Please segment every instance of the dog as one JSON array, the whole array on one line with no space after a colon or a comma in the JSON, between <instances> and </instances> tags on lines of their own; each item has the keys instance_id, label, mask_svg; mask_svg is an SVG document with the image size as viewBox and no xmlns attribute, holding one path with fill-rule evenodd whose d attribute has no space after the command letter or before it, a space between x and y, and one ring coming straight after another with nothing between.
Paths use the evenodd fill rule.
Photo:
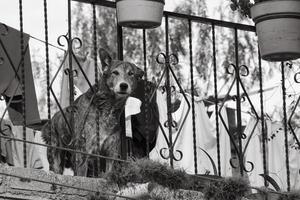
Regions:
<instances>
[{"instance_id":1,"label":"dog","mask_svg":"<svg viewBox=\"0 0 300 200\"><path fill-rule=\"evenodd\" d=\"M92 86L88 91L84 93L75 100L73 105L63 109L55 114L42 128L42 135L46 144L60 147L73 149L77 151L85 152L91 154L96 154L119 159L121 142L121 131L120 118L125 106L126 101L136 88L138 80L140 80L144 74L143 70L139 69L135 64L118 60L113 60L109 54L103 49L99 49L99 55L102 66L102 75L98 83ZM47 153L48 159L51 167L50 170L61 175L65 167L69 167L74 171L74 175L83 176L87 176L88 170L88 165L93 162L93 158L79 153L52 148L48 148ZM106 159L106 172L112 169L114 161ZM99 138L97 135L97 128L99 128ZM96 121L98 115L98 124Z\"/></svg>"}]
</instances>

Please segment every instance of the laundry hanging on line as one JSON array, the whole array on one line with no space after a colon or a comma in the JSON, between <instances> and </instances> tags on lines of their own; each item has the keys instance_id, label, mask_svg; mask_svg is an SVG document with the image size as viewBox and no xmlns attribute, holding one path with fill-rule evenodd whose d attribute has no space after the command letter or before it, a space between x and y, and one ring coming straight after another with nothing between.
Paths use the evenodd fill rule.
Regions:
<instances>
[{"instance_id":1,"label":"laundry hanging on line","mask_svg":"<svg viewBox=\"0 0 300 200\"><path fill-rule=\"evenodd\" d=\"M195 119L197 158L197 171L199 174L203 174L207 173L212 174L216 173L212 163L210 159L206 153L208 153L213 161L216 168L218 162L217 159L217 145L215 125L215 117L209 118L203 102L200 98L195 98ZM182 159L178 161L174 160L174 168L185 170L187 173L194 174L195 170L193 138L192 111L188 109L188 104L182 96L179 107L177 110L172 113L172 117L176 124L176 128L173 128L172 136L174 141L178 133L179 135L174 147L174 154L175 158L179 158L178 156L180 155L178 151L182 152ZM167 127L163 127L163 130L159 129L155 147L150 153L150 159L169 164L170 160L169 158L168 145L165 138L169 139L169 131ZM221 162L221 170L223 176L231 176L232 174L229 162L231 155L229 138L224 127L220 125L220 137L222 149ZM157 93L157 102L159 110L159 119L161 124L164 125L167 120L167 116L166 93L162 94L159 90ZM187 94L187 99L191 105L191 96ZM184 121L185 116L188 111L187 119ZM182 129L179 133L179 129L182 125ZM164 136L163 131L167 134ZM228 119L225 115L224 119ZM160 155L162 153L165 158Z\"/></svg>"},{"instance_id":2,"label":"laundry hanging on line","mask_svg":"<svg viewBox=\"0 0 300 200\"><path fill-rule=\"evenodd\" d=\"M281 122L272 122L269 118L265 118L265 125L267 138L266 145L266 155L267 173L278 185L282 190L287 190L287 173L286 169L285 138L284 129ZM264 174L263 156L262 137L261 120L257 121L256 117L251 117L246 128L244 132L247 137L243 142L244 148L248 142L249 143L245 152L245 163L249 162L253 163L253 170L247 173L249 178L250 184L257 187L264 187L264 178L260 174ZM300 172L299 174L300 166L300 151L294 148L291 148L291 146L294 142L293 135L288 133L288 139L289 147L288 151L290 159L289 160L291 188L291 190L300 190ZM295 131L298 138L300 137L300 129L297 127Z\"/></svg>"},{"instance_id":3,"label":"laundry hanging on line","mask_svg":"<svg viewBox=\"0 0 300 200\"><path fill-rule=\"evenodd\" d=\"M0 65L0 94L5 97L6 103L12 102L8 105L8 111L10 119L14 125L23 125L23 117L22 104L23 100L22 95L22 68L21 59L22 61L20 42L20 32L17 30L8 26L7 25L8 30L1 30L6 32L0 35L0 56L1 60ZM32 71L30 54L29 43L29 34L24 33L24 62L25 84L25 99L26 113L25 111L27 125L31 124L40 123L41 121L38 109L35 89Z\"/></svg>"}]
</instances>

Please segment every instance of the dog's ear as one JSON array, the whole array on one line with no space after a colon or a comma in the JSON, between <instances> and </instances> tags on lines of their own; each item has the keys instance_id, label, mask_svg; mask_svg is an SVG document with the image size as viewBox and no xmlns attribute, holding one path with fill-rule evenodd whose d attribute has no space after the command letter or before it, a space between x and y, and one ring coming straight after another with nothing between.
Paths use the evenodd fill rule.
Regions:
<instances>
[{"instance_id":1,"label":"dog's ear","mask_svg":"<svg viewBox=\"0 0 300 200\"><path fill-rule=\"evenodd\" d=\"M144 73L144 71L138 67L136 65L136 69L135 76L139 79L141 79L143 77Z\"/></svg>"},{"instance_id":2,"label":"dog's ear","mask_svg":"<svg viewBox=\"0 0 300 200\"><path fill-rule=\"evenodd\" d=\"M112 60L112 59L108 52L102 48L100 48L99 51L99 55L102 67L102 71L104 72L108 70L111 64Z\"/></svg>"}]
</instances>

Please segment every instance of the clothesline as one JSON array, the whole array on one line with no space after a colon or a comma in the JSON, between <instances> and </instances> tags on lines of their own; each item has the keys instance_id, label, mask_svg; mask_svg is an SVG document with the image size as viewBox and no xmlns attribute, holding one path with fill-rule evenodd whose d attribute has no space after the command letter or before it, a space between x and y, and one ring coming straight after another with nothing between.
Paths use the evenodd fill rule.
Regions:
<instances>
[{"instance_id":1,"label":"clothesline","mask_svg":"<svg viewBox=\"0 0 300 200\"><path fill-rule=\"evenodd\" d=\"M222 96L217 99L218 102L227 101L234 99L234 97L229 95L228 97L227 95L227 99L225 95ZM209 102L207 103L215 104L215 98L212 96L207 97L209 98L204 99L202 100ZM251 91L247 93L248 96L251 96L259 93L261 91L259 90L253 90L255 91ZM263 93L268 91L273 90L273 89L278 87L278 85L275 86L261 90L263 91ZM239 96L243 97L247 96L246 95L246 93L243 93Z\"/></svg>"},{"instance_id":2,"label":"clothesline","mask_svg":"<svg viewBox=\"0 0 300 200\"><path fill-rule=\"evenodd\" d=\"M52 44L48 42L48 45L57 49L65 52L66 50L62 48ZM28 36L33 39L43 43L46 44L46 42L41 39L38 38L31 35Z\"/></svg>"}]
</instances>

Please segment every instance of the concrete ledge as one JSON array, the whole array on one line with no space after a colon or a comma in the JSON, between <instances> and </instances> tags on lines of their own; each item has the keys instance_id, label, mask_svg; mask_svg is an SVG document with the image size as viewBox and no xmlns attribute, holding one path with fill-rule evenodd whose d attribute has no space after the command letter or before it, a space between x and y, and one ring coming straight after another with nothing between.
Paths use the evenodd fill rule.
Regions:
<instances>
[{"instance_id":1,"label":"concrete ledge","mask_svg":"<svg viewBox=\"0 0 300 200\"><path fill-rule=\"evenodd\" d=\"M4 199L35 200L89 200L97 191L101 194L106 193L110 193L130 197L134 199L160 199L167 200L171 199L176 200L182 200L186 199L193 200L200 200L205 198L202 193L194 191L178 190L171 190L156 184L147 183L143 184L129 184L127 187L123 188L119 191L117 186L108 183L105 179L97 178L93 178L59 175L41 170L18 168L0 164L0 200ZM113 196L106 196L106 198L94 198L98 199L120 200L125 198L116 198ZM53 183L59 184L53 190ZM18 177L24 177L29 179L21 179ZM87 190L76 189L81 188ZM38 180L43 181L43 182L36 181ZM68 186L70 187L63 187Z\"/></svg>"},{"instance_id":2,"label":"concrete ledge","mask_svg":"<svg viewBox=\"0 0 300 200\"><path fill-rule=\"evenodd\" d=\"M106 180L98 178L91 178L70 176L58 175L51 172L46 172L42 170L28 169L12 167L5 165L0 165L0 199L19 199L42 200L75 200L87 200L92 192L89 191L92 191L116 193L116 187L108 184ZM15 176L27 177L25 178L33 179L70 186L74 188L59 186L57 186L53 191L52 184L35 181L22 180ZM80 188L87 189L88 191L80 190L75 188Z\"/></svg>"}]
</instances>

